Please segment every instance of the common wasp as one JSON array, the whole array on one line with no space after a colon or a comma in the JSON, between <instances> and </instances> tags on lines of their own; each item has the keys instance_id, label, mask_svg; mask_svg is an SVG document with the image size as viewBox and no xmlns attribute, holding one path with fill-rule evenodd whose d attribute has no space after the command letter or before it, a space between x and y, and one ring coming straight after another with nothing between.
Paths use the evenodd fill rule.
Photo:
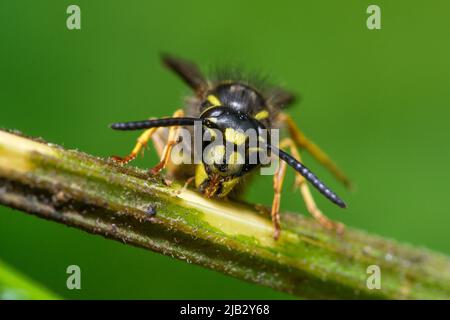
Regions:
<instances>
[{"instance_id":1,"label":"common wasp","mask_svg":"<svg viewBox=\"0 0 450 320\"><path fill-rule=\"evenodd\" d=\"M280 217L279 212L282 187L287 167L292 167L296 172L295 185L299 188L309 212L323 227L341 232L343 225L327 218L316 205L306 181L313 185L318 191L335 204L342 208L346 207L345 202L302 164L299 149L307 151L333 174L343 185L350 186L350 181L326 154L297 127L294 121L284 110L295 102L295 95L279 87L255 84L232 73L220 73L214 78L210 79L205 77L196 65L188 61L163 54L162 59L163 64L178 75L193 91L194 95L187 99L186 107L175 112L172 117L137 121L113 123L110 128L117 130L146 130L140 135L134 148L127 157L112 157L116 162L127 163L135 158L151 138L161 161L149 171L154 175L166 168L173 177L195 182L196 188L207 197L223 198L239 195L248 177L258 168L267 165L260 153L264 150L269 158L277 158L281 160L273 175L274 196L271 211L275 240L280 236ZM197 124L202 135L193 138L201 139L200 150L200 161L196 163L192 158L196 153L188 155L189 161L176 165L171 155L174 147L182 142L192 149L196 141L185 141L180 134L182 129L192 131ZM273 144L268 129L286 128L290 136L281 140L278 145ZM256 134L256 145L249 145L249 129ZM258 155L253 162L249 160L257 151ZM231 153L225 145L232 146ZM288 149L290 154L286 153L283 149ZM218 139L218 134L225 139ZM208 140L203 138L209 135ZM241 152L235 151L240 148Z\"/></svg>"}]
</instances>

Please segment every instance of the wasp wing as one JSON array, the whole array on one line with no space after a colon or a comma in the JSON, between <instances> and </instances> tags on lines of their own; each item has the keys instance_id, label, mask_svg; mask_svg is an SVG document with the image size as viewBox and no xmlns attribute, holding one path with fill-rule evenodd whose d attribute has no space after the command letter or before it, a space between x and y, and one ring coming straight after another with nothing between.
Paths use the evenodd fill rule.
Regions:
<instances>
[{"instance_id":1,"label":"wasp wing","mask_svg":"<svg viewBox=\"0 0 450 320\"><path fill-rule=\"evenodd\" d=\"M268 97L267 99L270 105L278 107L284 109L297 102L300 100L299 96L284 89L277 87L276 87L269 90Z\"/></svg>"},{"instance_id":2,"label":"wasp wing","mask_svg":"<svg viewBox=\"0 0 450 320\"><path fill-rule=\"evenodd\" d=\"M162 54L161 57L163 64L178 75L182 80L198 94L199 94L205 91L207 87L207 81L199 69L195 64L188 61L165 54Z\"/></svg>"}]
</instances>

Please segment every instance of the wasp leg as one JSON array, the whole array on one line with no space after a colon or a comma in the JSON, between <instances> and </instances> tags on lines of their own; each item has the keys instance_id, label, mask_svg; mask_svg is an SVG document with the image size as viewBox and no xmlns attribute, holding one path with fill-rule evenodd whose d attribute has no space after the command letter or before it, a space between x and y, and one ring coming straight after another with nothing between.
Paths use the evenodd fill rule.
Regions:
<instances>
[{"instance_id":1,"label":"wasp leg","mask_svg":"<svg viewBox=\"0 0 450 320\"><path fill-rule=\"evenodd\" d=\"M155 150L158 157L159 158L161 158L164 149L166 144L167 136L168 132L168 128L157 128L156 132L153 134L152 138L153 146ZM170 170L169 175L169 176L164 177L164 183L168 186L170 186L173 182L173 175L171 171ZM166 168L168 168L167 165Z\"/></svg>"},{"instance_id":2,"label":"wasp leg","mask_svg":"<svg viewBox=\"0 0 450 320\"><path fill-rule=\"evenodd\" d=\"M304 177L297 173L296 172L295 182L295 186L298 187L304 200L306 207L308 211L318 222L322 226L327 229L334 230L338 233L342 233L344 229L344 225L340 223L331 220L325 216L317 206ZM301 157L299 152L294 141L289 138L284 138L280 143L280 148L284 148L288 147L293 157L297 160L301 162Z\"/></svg>"},{"instance_id":3,"label":"wasp leg","mask_svg":"<svg viewBox=\"0 0 450 320\"><path fill-rule=\"evenodd\" d=\"M272 221L274 228L274 234L273 236L276 241L278 239L281 231L280 221L279 208L280 210L281 193L287 166L285 162L281 161L278 168L274 175L273 181L274 195L271 212Z\"/></svg>"},{"instance_id":4,"label":"wasp leg","mask_svg":"<svg viewBox=\"0 0 450 320\"><path fill-rule=\"evenodd\" d=\"M160 162L154 167L150 169L150 173L154 175L158 173L163 169L164 169L169 161L169 160L173 146L178 143L179 128L181 128L178 126L173 126L169 128L168 139L168 140L163 150L160 158ZM178 109L173 115L174 118L178 117L182 117L184 115L184 111L182 109Z\"/></svg>"},{"instance_id":5,"label":"wasp leg","mask_svg":"<svg viewBox=\"0 0 450 320\"><path fill-rule=\"evenodd\" d=\"M343 184L350 189L352 188L352 184L350 180L337 166L325 152L320 149L320 147L306 137L305 135L298 127L290 116L284 113L280 113L279 119L286 124L289 131L291 137L294 141L297 147L305 149L309 153L320 163L328 170Z\"/></svg>"},{"instance_id":6,"label":"wasp leg","mask_svg":"<svg viewBox=\"0 0 450 320\"><path fill-rule=\"evenodd\" d=\"M134 148L129 155L125 157L113 156L112 155L111 159L117 162L126 164L127 163L135 159L136 157L139 153L146 145L158 128L150 128L140 135Z\"/></svg>"},{"instance_id":7,"label":"wasp leg","mask_svg":"<svg viewBox=\"0 0 450 320\"><path fill-rule=\"evenodd\" d=\"M193 177L188 178L185 182L182 188L179 190L177 192L178 195L184 192L188 189L189 185L193 183L191 182L194 182L195 178L195 176L191 176Z\"/></svg>"},{"instance_id":8,"label":"wasp leg","mask_svg":"<svg viewBox=\"0 0 450 320\"><path fill-rule=\"evenodd\" d=\"M157 128L157 129L153 136L152 137L153 146L157 154L158 158L161 158L166 143L165 142L167 139L167 133L168 129L166 128Z\"/></svg>"}]
</instances>

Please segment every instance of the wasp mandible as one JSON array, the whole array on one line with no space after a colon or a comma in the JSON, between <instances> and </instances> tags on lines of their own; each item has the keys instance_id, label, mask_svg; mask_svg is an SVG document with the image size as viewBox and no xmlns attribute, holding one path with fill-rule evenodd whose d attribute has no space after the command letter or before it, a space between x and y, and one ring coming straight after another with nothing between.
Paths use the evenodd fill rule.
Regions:
<instances>
[{"instance_id":1,"label":"wasp mandible","mask_svg":"<svg viewBox=\"0 0 450 320\"><path fill-rule=\"evenodd\" d=\"M265 149L282 160L273 177L274 195L271 211L275 240L280 236L280 217L279 213L281 193L287 165L296 171L295 186L299 188L307 209L314 218L325 228L342 232L343 225L327 218L316 205L306 181L313 185L318 191L335 204L342 208L346 207L345 202L312 173L302 162L299 149L306 150L333 174L341 182L349 188L350 181L326 154L303 133L284 109L294 103L295 95L279 87L258 85L234 75L225 73L213 79L206 78L194 63L163 54L162 59L163 64L175 73L194 91L194 95L187 100L187 107L176 111L171 118L152 119L139 121L113 123L110 128L117 130L145 130L138 139L134 148L127 157L112 157L116 162L127 163L135 158L151 138L161 161L149 171L154 175L166 167L175 178L195 180L196 188L207 197L223 198L232 195L241 189L247 179L262 163L249 163L248 159L253 149L245 146L242 156L233 151L230 157L224 150L222 143L217 144L209 151L202 154L201 163L175 166L170 160L173 147L181 142L179 136L180 128L188 128L200 123L203 132L208 132L214 137L216 131L224 136L228 143L236 146L245 144L248 137L241 132L251 129L257 133L258 141L257 149ZM258 134L264 130L276 127L286 127L290 136L281 140L278 147L271 144L269 139ZM211 145L211 141L202 142L202 152ZM290 155L283 150L288 148ZM241 161L235 161L240 155Z\"/></svg>"}]
</instances>

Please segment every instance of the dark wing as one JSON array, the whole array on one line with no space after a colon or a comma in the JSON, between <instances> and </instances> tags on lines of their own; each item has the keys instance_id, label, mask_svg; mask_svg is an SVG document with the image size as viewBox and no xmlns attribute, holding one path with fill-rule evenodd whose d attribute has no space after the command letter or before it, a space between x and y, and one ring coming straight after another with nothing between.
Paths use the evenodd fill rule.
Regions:
<instances>
[{"instance_id":1,"label":"dark wing","mask_svg":"<svg viewBox=\"0 0 450 320\"><path fill-rule=\"evenodd\" d=\"M298 96L281 88L277 87L276 87L272 89L271 89L268 96L269 103L273 106L279 107L282 108L286 108L291 105L300 100Z\"/></svg>"},{"instance_id":2,"label":"dark wing","mask_svg":"<svg viewBox=\"0 0 450 320\"><path fill-rule=\"evenodd\" d=\"M161 57L163 64L171 70L173 71L189 86L199 95L207 89L207 81L203 75L195 64L188 61L171 56L166 54L162 54Z\"/></svg>"}]
</instances>

